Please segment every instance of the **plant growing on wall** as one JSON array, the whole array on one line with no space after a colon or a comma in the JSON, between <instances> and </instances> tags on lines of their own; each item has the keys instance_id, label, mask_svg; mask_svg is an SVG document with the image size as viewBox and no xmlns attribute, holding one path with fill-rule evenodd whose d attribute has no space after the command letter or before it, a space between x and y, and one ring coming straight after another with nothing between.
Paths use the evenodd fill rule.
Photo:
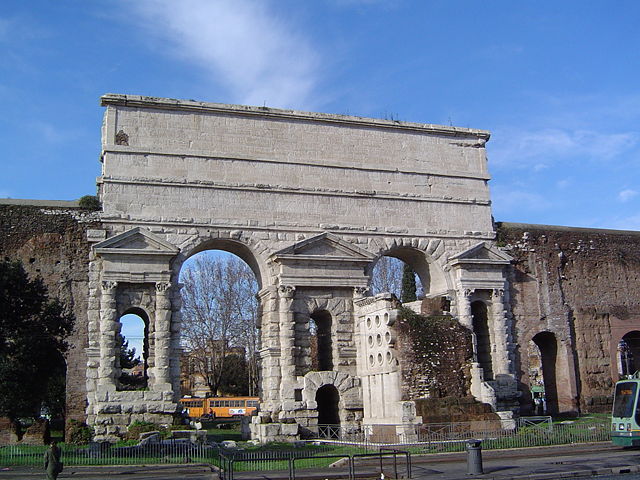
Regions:
<instances>
[{"instance_id":1,"label":"plant growing on wall","mask_svg":"<svg viewBox=\"0 0 640 480\"><path fill-rule=\"evenodd\" d=\"M405 344L410 347L403 353L410 358L404 364L403 371L404 383L407 387L404 395L408 400L423 397L468 396L469 381L468 367L472 357L471 331L459 324L457 320L448 315L437 315L427 316L419 315L407 308L400 307L398 323L399 333L398 345Z\"/></svg>"}]
</instances>

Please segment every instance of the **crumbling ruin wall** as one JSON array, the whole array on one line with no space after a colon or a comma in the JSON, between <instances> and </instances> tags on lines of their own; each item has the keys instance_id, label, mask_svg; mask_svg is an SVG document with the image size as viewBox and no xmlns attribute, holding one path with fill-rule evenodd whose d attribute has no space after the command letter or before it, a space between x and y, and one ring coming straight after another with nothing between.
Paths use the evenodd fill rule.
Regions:
<instances>
[{"instance_id":1,"label":"crumbling ruin wall","mask_svg":"<svg viewBox=\"0 0 640 480\"><path fill-rule=\"evenodd\" d=\"M58 297L75 315L75 328L69 340L70 348L66 355L67 368L66 389L67 421L73 418L85 422L86 394L86 369L88 282L88 274L90 250L86 232L97 225L95 214L78 207L77 202L22 201L2 200L0 204L0 258L21 261L30 278L41 277L48 290L50 297Z\"/></svg>"},{"instance_id":2,"label":"crumbling ruin wall","mask_svg":"<svg viewBox=\"0 0 640 480\"><path fill-rule=\"evenodd\" d=\"M572 403L583 412L608 411L613 383L618 380L617 347L623 335L640 327L640 232L619 231L502 223L498 225L498 243L515 259L510 280L512 307L516 327L517 361L521 384L523 413L530 411L531 401L528 370L529 349L533 348L531 340L541 333L548 338L555 338L557 345L556 385L560 410L567 410Z\"/></svg>"},{"instance_id":3,"label":"crumbling ruin wall","mask_svg":"<svg viewBox=\"0 0 640 480\"><path fill-rule=\"evenodd\" d=\"M456 319L448 315L418 315L406 308L401 308L398 316L396 349L401 360L402 400L414 400L420 398L462 397L468 395L470 388L470 363L472 359L472 348L471 331L458 323Z\"/></svg>"}]
</instances>

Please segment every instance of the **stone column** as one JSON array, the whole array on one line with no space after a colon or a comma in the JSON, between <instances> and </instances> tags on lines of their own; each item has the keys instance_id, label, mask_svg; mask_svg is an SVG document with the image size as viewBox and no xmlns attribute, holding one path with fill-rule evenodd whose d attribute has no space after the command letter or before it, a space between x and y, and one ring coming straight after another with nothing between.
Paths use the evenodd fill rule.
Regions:
<instances>
[{"instance_id":1,"label":"stone column","mask_svg":"<svg viewBox=\"0 0 640 480\"><path fill-rule=\"evenodd\" d=\"M280 396L281 400L294 400L295 366L295 322L292 308L293 300L295 293L295 287L288 285L281 285L279 288L279 302L280 358L281 373Z\"/></svg>"},{"instance_id":2,"label":"stone column","mask_svg":"<svg viewBox=\"0 0 640 480\"><path fill-rule=\"evenodd\" d=\"M180 388L181 365L182 349L180 340L180 336L182 321L181 313L182 299L180 292L184 284L177 284L171 289L172 295L169 297L171 302L170 335L170 362L169 367L170 377L174 394L174 401L178 401L181 393Z\"/></svg>"},{"instance_id":3,"label":"stone column","mask_svg":"<svg viewBox=\"0 0 640 480\"><path fill-rule=\"evenodd\" d=\"M458 319L461 325L462 325L473 331L473 322L472 318L470 297L474 294L474 290L468 289L459 289L457 293Z\"/></svg>"},{"instance_id":4,"label":"stone column","mask_svg":"<svg viewBox=\"0 0 640 480\"><path fill-rule=\"evenodd\" d=\"M261 290L258 294L261 308L260 327L260 382L261 414L268 415L277 411L280 406L275 404L279 398L281 372L280 368L279 329L278 294L276 286L270 286Z\"/></svg>"},{"instance_id":5,"label":"stone column","mask_svg":"<svg viewBox=\"0 0 640 480\"><path fill-rule=\"evenodd\" d=\"M473 357L471 365L471 393L478 401L483 401L482 387L482 383L484 379L484 375L477 358L477 338L473 326L473 320L471 308L471 297L476 291L472 289L459 289L457 293L458 316L460 324L468 328L472 333L472 351Z\"/></svg>"},{"instance_id":6,"label":"stone column","mask_svg":"<svg viewBox=\"0 0 640 480\"><path fill-rule=\"evenodd\" d=\"M116 390L116 345L115 345L118 323L116 303L116 298L117 282L113 281L103 281L101 285L100 318L100 365L98 371L98 381L99 389L112 391Z\"/></svg>"},{"instance_id":7,"label":"stone column","mask_svg":"<svg viewBox=\"0 0 640 480\"><path fill-rule=\"evenodd\" d=\"M172 391L169 365L171 350L171 332L170 328L171 314L170 283L166 282L157 282L156 287L155 330L154 334L155 342L154 383L152 387L154 391Z\"/></svg>"},{"instance_id":8,"label":"stone column","mask_svg":"<svg viewBox=\"0 0 640 480\"><path fill-rule=\"evenodd\" d=\"M504 289L493 289L491 293L492 297L491 314L490 318L493 328L493 339L495 348L493 358L493 366L495 374L511 374L511 361L508 347L510 336L509 328L507 320L507 312L505 308L504 297Z\"/></svg>"}]
</instances>

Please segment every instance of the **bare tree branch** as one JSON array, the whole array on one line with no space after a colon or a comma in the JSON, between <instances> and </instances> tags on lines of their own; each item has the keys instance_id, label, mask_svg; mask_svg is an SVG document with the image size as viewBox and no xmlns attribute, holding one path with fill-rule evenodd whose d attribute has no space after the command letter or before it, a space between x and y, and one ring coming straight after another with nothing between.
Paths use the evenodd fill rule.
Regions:
<instances>
[{"instance_id":1,"label":"bare tree branch","mask_svg":"<svg viewBox=\"0 0 640 480\"><path fill-rule=\"evenodd\" d=\"M217 394L220 388L224 370L224 360L233 347L243 347L249 363L256 358L258 336L256 327L257 309L257 284L254 274L244 262L236 257L215 256L210 254L201 254L186 266L181 273L182 293L182 315L183 319L182 338L183 344L192 360L192 364L196 372L202 376L212 393ZM252 381L257 385L257 378ZM257 365L253 370L257 373ZM255 389L248 386L250 391Z\"/></svg>"}]
</instances>

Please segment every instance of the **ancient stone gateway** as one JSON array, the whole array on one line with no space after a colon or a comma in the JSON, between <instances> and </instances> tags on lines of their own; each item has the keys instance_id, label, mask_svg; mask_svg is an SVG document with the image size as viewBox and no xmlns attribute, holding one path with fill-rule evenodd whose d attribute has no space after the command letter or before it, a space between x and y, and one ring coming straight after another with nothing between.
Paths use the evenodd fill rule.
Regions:
<instances>
[{"instance_id":1,"label":"ancient stone gateway","mask_svg":"<svg viewBox=\"0 0 640 480\"><path fill-rule=\"evenodd\" d=\"M478 356L472 370L472 395L508 416L517 404L506 270L511 258L495 248L485 151L487 131L293 111L120 95L106 95L102 142L102 174L99 180L103 234L93 233L88 320L87 416L99 439L116 438L133 420L171 421L179 395L180 312L179 271L185 259L210 247L238 254L252 268L260 284L261 372L261 414L253 420L252 433L263 440L295 437L305 430L317 430L320 417L347 425L411 423L417 421L414 408L400 394L399 362L394 353L394 310L389 296L367 297L372 267L381 255L395 256L410 264L419 275L428 296L445 296L450 300L452 313L463 325L476 330ZM115 340L122 314L138 311L147 323L149 384L146 391L119 391ZM310 317L325 331L324 352L317 371L312 371L309 344Z\"/></svg>"}]
</instances>

